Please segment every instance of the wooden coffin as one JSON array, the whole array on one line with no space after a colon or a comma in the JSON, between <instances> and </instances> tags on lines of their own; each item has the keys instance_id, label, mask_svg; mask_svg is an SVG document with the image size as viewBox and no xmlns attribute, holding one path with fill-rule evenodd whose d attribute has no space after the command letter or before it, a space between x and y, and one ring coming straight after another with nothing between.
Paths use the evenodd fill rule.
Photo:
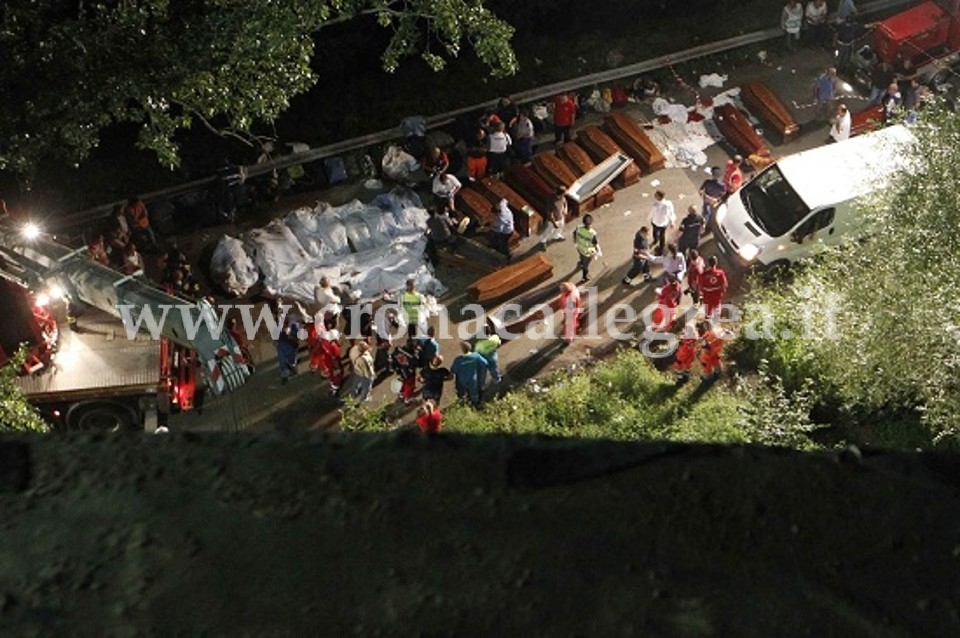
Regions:
<instances>
[{"instance_id":1,"label":"wooden coffin","mask_svg":"<svg viewBox=\"0 0 960 638\"><path fill-rule=\"evenodd\" d=\"M851 114L851 129L850 133L851 137L877 129L883 126L884 118L884 109L882 105L874 105L858 112Z\"/></svg>"},{"instance_id":2,"label":"wooden coffin","mask_svg":"<svg viewBox=\"0 0 960 638\"><path fill-rule=\"evenodd\" d=\"M495 178L487 177L482 179L478 183L484 193L492 203L497 204L505 198L514 216L515 228L522 237L529 237L533 232L538 232L544 216L536 210L529 202L504 182Z\"/></svg>"},{"instance_id":3,"label":"wooden coffin","mask_svg":"<svg viewBox=\"0 0 960 638\"><path fill-rule=\"evenodd\" d=\"M604 128L619 146L638 163L644 173L648 174L664 168L665 158L645 133L639 123L623 111L616 111L611 113L604 118Z\"/></svg>"},{"instance_id":4,"label":"wooden coffin","mask_svg":"<svg viewBox=\"0 0 960 638\"><path fill-rule=\"evenodd\" d=\"M518 164L510 168L506 175L506 183L533 205L535 209L542 211L551 211L557 190L552 187L530 166Z\"/></svg>"},{"instance_id":5,"label":"wooden coffin","mask_svg":"<svg viewBox=\"0 0 960 638\"><path fill-rule=\"evenodd\" d=\"M559 188L566 190L576 181L577 177L572 170L553 150L538 154L533 158L532 165L536 173L540 175L550 186L554 192ZM596 197L580 202L569 200L569 210L573 215L578 216L597 208Z\"/></svg>"},{"instance_id":6,"label":"wooden coffin","mask_svg":"<svg viewBox=\"0 0 960 638\"><path fill-rule=\"evenodd\" d=\"M494 205L487 196L472 188L466 187L457 192L457 210L474 220L478 233L486 235L488 240L491 229L496 219L496 213L494 209ZM519 233L515 230L508 245L511 252L518 248L522 239Z\"/></svg>"},{"instance_id":7,"label":"wooden coffin","mask_svg":"<svg viewBox=\"0 0 960 638\"><path fill-rule=\"evenodd\" d=\"M751 82L741 85L741 98L744 104L763 124L774 140L781 144L787 143L795 139L799 133L799 128L790 112L777 96L762 82Z\"/></svg>"},{"instance_id":8,"label":"wooden coffin","mask_svg":"<svg viewBox=\"0 0 960 638\"><path fill-rule=\"evenodd\" d=\"M504 302L551 278L553 273L553 267L545 255L537 254L532 257L504 267L477 280L468 290L474 301L481 304L490 305Z\"/></svg>"},{"instance_id":9,"label":"wooden coffin","mask_svg":"<svg viewBox=\"0 0 960 638\"><path fill-rule=\"evenodd\" d=\"M752 155L766 156L770 154L769 149L763 140L753 127L746 114L730 103L714 108L714 120L722 135L739 153L745 157Z\"/></svg>"},{"instance_id":10,"label":"wooden coffin","mask_svg":"<svg viewBox=\"0 0 960 638\"><path fill-rule=\"evenodd\" d=\"M491 204L488 198L478 191L472 188L465 187L460 189L456 196L456 200L457 210L471 218L479 229L488 229L493 223L496 217Z\"/></svg>"},{"instance_id":11,"label":"wooden coffin","mask_svg":"<svg viewBox=\"0 0 960 638\"><path fill-rule=\"evenodd\" d=\"M598 127L594 126L590 126L579 129L576 142L590 155L594 162L600 163L609 157L625 152L611 138ZM627 166L612 182L613 186L618 189L626 187L639 182L641 171L635 162Z\"/></svg>"},{"instance_id":12,"label":"wooden coffin","mask_svg":"<svg viewBox=\"0 0 960 638\"><path fill-rule=\"evenodd\" d=\"M574 142L568 142L560 147L558 154L577 175L577 179L571 187L579 186L577 194L573 199L577 201L581 201L590 196L595 197L596 206L599 207L614 201L614 189L608 185L615 175L609 175L610 179L595 180L596 164L582 147ZM591 188L589 184L584 184L584 177L589 175L595 188Z\"/></svg>"}]
</instances>

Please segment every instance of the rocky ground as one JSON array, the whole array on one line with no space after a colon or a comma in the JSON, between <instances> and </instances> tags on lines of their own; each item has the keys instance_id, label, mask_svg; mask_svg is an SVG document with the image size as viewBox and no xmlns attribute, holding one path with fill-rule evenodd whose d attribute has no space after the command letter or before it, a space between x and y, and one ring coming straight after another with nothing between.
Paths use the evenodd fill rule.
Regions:
<instances>
[{"instance_id":1,"label":"rocky ground","mask_svg":"<svg viewBox=\"0 0 960 638\"><path fill-rule=\"evenodd\" d=\"M410 431L390 435L260 438L213 435L43 437L0 440L0 634L9 636L114 635L346 635L943 636L960 633L960 529L956 521L959 470L956 456L886 454L862 458L855 449L834 455L808 455L773 449L591 443L499 438L423 437Z\"/></svg>"}]
</instances>

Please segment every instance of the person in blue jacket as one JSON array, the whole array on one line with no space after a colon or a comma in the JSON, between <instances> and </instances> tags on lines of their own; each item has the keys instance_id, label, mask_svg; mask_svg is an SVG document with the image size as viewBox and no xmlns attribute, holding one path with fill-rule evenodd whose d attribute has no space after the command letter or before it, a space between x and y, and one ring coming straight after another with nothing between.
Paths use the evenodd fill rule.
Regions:
<instances>
[{"instance_id":1,"label":"person in blue jacket","mask_svg":"<svg viewBox=\"0 0 960 638\"><path fill-rule=\"evenodd\" d=\"M479 405L480 395L479 372L489 366L488 361L481 355L473 351L473 347L469 342L463 341L460 345L462 354L454 359L451 370L455 378L455 383L458 399L468 399L474 406Z\"/></svg>"}]
</instances>

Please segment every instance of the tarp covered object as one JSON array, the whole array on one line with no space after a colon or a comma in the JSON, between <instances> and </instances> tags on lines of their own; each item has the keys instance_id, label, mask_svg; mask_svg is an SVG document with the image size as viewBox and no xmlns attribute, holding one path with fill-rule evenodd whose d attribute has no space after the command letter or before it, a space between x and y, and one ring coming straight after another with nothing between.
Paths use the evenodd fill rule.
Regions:
<instances>
[{"instance_id":1,"label":"tarp covered object","mask_svg":"<svg viewBox=\"0 0 960 638\"><path fill-rule=\"evenodd\" d=\"M337 208L321 202L315 208L299 208L261 228L248 232L242 244L248 262L261 272L266 294L311 304L314 289L321 276L327 276L333 284L359 290L363 299L372 299L402 288L409 277L416 278L420 292L439 295L446 291L424 263L425 233L427 215L415 193L402 189L380 195L367 205L355 200ZM248 277L232 286L234 294L242 294L257 281ZM235 253L240 240L224 237L220 242L230 245Z\"/></svg>"},{"instance_id":2,"label":"tarp covered object","mask_svg":"<svg viewBox=\"0 0 960 638\"><path fill-rule=\"evenodd\" d=\"M211 257L210 270L212 276L228 294L238 296L245 294L259 279L259 270L244 248L243 242L238 239L225 235L218 242Z\"/></svg>"}]
</instances>

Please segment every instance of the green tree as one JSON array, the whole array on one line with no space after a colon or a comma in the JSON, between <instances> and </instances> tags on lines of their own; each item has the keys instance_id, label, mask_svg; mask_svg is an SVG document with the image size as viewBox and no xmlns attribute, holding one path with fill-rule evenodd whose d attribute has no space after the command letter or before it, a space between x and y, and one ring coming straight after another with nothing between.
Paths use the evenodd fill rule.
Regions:
<instances>
[{"instance_id":1,"label":"green tree","mask_svg":"<svg viewBox=\"0 0 960 638\"><path fill-rule=\"evenodd\" d=\"M760 290L758 299L772 309L777 321L774 335L785 329L808 338L753 342L754 355L770 359L771 371L797 390L805 378L811 378L821 403L835 404L861 422L882 414L918 413L929 427L934 440L957 437L960 406L960 328L956 308L960 277L960 207L955 187L960 181L960 169L955 150L960 144L960 120L952 114L928 110L913 131L917 140L906 169L872 201L864 203L858 213L873 221L866 240L847 244L798 270L790 285ZM832 297L841 303L829 331L824 325L810 327L806 317L816 323L824 300Z\"/></svg>"},{"instance_id":2,"label":"green tree","mask_svg":"<svg viewBox=\"0 0 960 638\"><path fill-rule=\"evenodd\" d=\"M24 361L22 353L0 369L0 432L23 431L45 432L49 429L34 407L29 404L16 382L17 371Z\"/></svg>"},{"instance_id":3,"label":"green tree","mask_svg":"<svg viewBox=\"0 0 960 638\"><path fill-rule=\"evenodd\" d=\"M292 97L311 88L317 80L311 69L315 35L327 25L354 19L366 29L376 24L392 33L381 60L386 71L394 71L402 59L418 53L435 70L468 46L496 77L516 72L517 62L510 44L514 29L486 9L482 0L111 0L68 2L60 0L8 0L0 11L0 86L6 99L0 114L0 167L27 177L43 157L58 155L78 164L98 145L102 129L117 122L140 125L139 147L155 151L163 164L173 166L180 162L176 131L199 124L217 133L251 141L254 124L273 122L288 106Z\"/></svg>"}]
</instances>

